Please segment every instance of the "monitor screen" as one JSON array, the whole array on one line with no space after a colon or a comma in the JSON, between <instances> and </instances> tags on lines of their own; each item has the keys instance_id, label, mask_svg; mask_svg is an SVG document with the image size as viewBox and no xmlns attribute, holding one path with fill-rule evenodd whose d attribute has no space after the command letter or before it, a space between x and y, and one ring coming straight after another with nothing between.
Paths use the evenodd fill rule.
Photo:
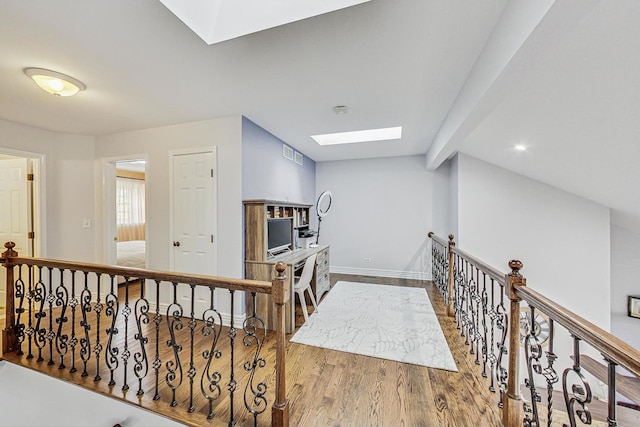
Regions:
<instances>
[{"instance_id":1,"label":"monitor screen","mask_svg":"<svg viewBox=\"0 0 640 427\"><path fill-rule=\"evenodd\" d=\"M275 252L290 248L292 241L292 218L283 218L281 219L269 219L267 223L268 249L269 252Z\"/></svg>"}]
</instances>

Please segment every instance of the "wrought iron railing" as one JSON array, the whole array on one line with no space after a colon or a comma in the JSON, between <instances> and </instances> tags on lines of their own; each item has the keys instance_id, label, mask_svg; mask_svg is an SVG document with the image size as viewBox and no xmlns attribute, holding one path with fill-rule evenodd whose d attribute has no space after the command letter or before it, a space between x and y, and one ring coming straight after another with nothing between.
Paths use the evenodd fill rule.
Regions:
<instances>
[{"instance_id":1,"label":"wrought iron railing","mask_svg":"<svg viewBox=\"0 0 640 427\"><path fill-rule=\"evenodd\" d=\"M451 236L448 242L431 232L434 282L445 301L453 301L453 317L483 376L487 378L489 390L498 394L497 401L503 412L503 424L508 427L552 425L557 408L565 413L567 425L576 426L577 420L590 425L593 419L590 408L594 395L584 371L590 372L607 386L606 423L610 426L618 426L616 392L640 404L640 351L588 321L529 288L521 274L522 262L515 260L509 261L510 273L505 274L456 247ZM615 372L618 365L630 375L623 377L627 389L616 386L622 377ZM527 368L522 386L526 391L526 400L521 399L520 364ZM584 353L600 353L603 362L596 361ZM571 349L563 355L556 351L560 343ZM566 337L564 344L557 328L562 328ZM524 347L524 360L520 359L520 344ZM562 402L561 406L554 402L554 395ZM559 368L561 358L567 367Z\"/></svg>"},{"instance_id":2,"label":"wrought iron railing","mask_svg":"<svg viewBox=\"0 0 640 427\"><path fill-rule=\"evenodd\" d=\"M7 243L1 260L6 270L6 324L2 335L5 358L10 352L36 364L57 366L60 373L69 377L91 378L111 391L118 387L123 398L135 393L135 403L142 405L164 400L169 408L182 406L185 413L202 413L202 420L223 418L228 425L235 425L240 420L256 425L269 425L268 407L271 399L271 425L288 425L288 404L285 387L285 362L284 307L289 295L284 263L276 265L278 276L271 282L223 278L32 258L19 258L12 243ZM263 321L256 312L257 293L270 294L276 308L277 325L275 335L267 330ZM236 324L234 309L240 292L245 292L253 307L241 324ZM262 349L266 344L275 346L274 368L268 368ZM229 300L227 324L223 326L223 314L219 306L222 299ZM196 305L196 290L205 302L199 313ZM226 293L228 298L219 298Z\"/></svg>"}]
</instances>

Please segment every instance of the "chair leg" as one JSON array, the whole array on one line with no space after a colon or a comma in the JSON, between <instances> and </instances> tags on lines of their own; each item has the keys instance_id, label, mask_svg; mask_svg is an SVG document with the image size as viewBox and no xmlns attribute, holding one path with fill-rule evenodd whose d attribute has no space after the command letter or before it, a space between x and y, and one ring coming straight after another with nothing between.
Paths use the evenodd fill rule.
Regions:
<instances>
[{"instance_id":1,"label":"chair leg","mask_svg":"<svg viewBox=\"0 0 640 427\"><path fill-rule=\"evenodd\" d=\"M306 305L306 300L304 294L304 290L300 290L302 291L296 291L297 295L298 294L302 310L303 315L305 319L305 323L307 321L309 317Z\"/></svg>"},{"instance_id":2,"label":"chair leg","mask_svg":"<svg viewBox=\"0 0 640 427\"><path fill-rule=\"evenodd\" d=\"M307 289L310 296L311 301L314 307L315 312L319 311L318 310L318 307L313 293L311 287L308 287Z\"/></svg>"}]
</instances>

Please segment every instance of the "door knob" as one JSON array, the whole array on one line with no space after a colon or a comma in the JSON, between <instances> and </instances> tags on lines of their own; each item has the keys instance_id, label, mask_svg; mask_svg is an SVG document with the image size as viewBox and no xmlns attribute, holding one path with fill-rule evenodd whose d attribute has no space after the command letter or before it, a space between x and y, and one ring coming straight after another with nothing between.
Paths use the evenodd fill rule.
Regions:
<instances>
[{"instance_id":1,"label":"door knob","mask_svg":"<svg viewBox=\"0 0 640 427\"><path fill-rule=\"evenodd\" d=\"M178 247L180 246L180 242L178 241L174 241L173 244L174 247Z\"/></svg>"}]
</instances>

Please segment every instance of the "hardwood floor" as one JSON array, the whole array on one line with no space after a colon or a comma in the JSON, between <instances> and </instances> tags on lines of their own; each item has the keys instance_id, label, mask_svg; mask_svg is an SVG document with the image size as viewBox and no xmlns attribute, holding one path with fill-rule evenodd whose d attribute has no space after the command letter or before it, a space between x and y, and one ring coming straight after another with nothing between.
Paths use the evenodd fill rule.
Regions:
<instances>
[{"instance_id":1,"label":"hardwood floor","mask_svg":"<svg viewBox=\"0 0 640 427\"><path fill-rule=\"evenodd\" d=\"M421 281L332 274L332 284L340 280L422 287L426 289L435 309L457 365L459 372L445 371L292 343L287 343L287 394L290 401L290 426L455 426L501 426L497 404L498 395L488 391L486 380L481 377L474 356L470 354L452 320L444 315L445 308L431 285ZM170 407L171 393L164 374L159 376L159 391L163 399L153 401L155 381L152 375L143 380L144 395L136 396L138 385L130 362L128 378L130 390L122 391L122 374L116 374L116 386L108 386L109 371L102 360L97 368L94 364L88 367L89 376L81 377L81 370L71 374L68 369L58 369L58 359L54 365L47 365L47 356L43 362L8 354L6 359L93 389L101 393L145 407L189 425L228 425L230 409L226 385L222 386L223 395L214 408L217 417L207 421L208 408L199 391L199 375L196 379L194 412L188 413L189 385L187 376L189 349L183 348L182 362L185 373L184 383L175 395L179 406ZM274 386L272 368L275 357L273 333L268 333L261 355L266 359L267 366L259 376L268 385L267 398L270 406L273 401ZM235 371L238 388L234 401L239 425L252 425L253 418L244 411L243 392L249 374L240 368ZM237 361L249 360L252 352L241 344L235 347ZM163 346L160 357L168 361L173 355L171 348ZM304 321L300 307L296 303L296 325L300 326ZM268 410L259 420L257 425L270 425L270 415ZM228 340L225 327L221 336L222 348L226 348ZM199 350L206 347L206 342L198 337L195 346ZM93 382L96 370L108 381ZM138 342L132 339L129 344L131 353L138 349ZM224 378L228 378L229 373L227 368L220 370ZM188 334L186 323L180 334ZM129 335L135 334L135 328L129 327Z\"/></svg>"}]
</instances>

